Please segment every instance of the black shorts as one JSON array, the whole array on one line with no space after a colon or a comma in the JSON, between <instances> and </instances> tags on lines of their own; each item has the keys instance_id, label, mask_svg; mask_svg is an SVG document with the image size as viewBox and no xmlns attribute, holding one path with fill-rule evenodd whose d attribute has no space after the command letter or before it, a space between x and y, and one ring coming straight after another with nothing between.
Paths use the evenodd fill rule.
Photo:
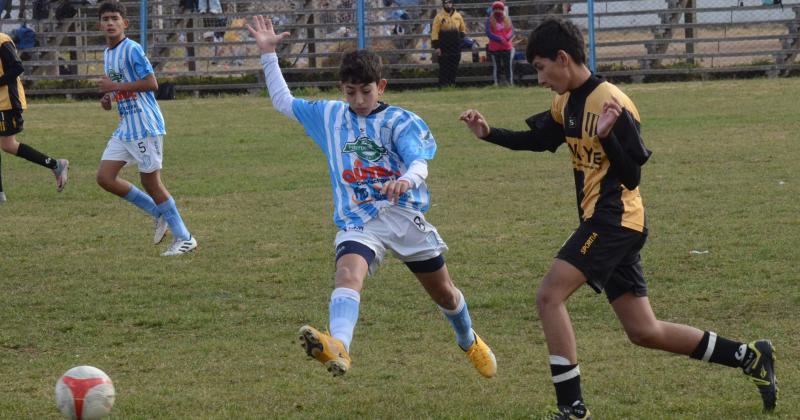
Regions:
<instances>
[{"instance_id":1,"label":"black shorts","mask_svg":"<svg viewBox=\"0 0 800 420\"><path fill-rule=\"evenodd\" d=\"M580 270L587 279L587 284L598 293L605 291L609 303L627 292L632 292L636 296L647 296L647 289L641 264L640 251L646 240L648 234L625 228L587 222L583 222L567 240L557 254L556 258L566 261Z\"/></svg>"},{"instance_id":2,"label":"black shorts","mask_svg":"<svg viewBox=\"0 0 800 420\"><path fill-rule=\"evenodd\" d=\"M22 110L7 110L5 111L0 111L0 136L5 137L11 136L20 133L23 129L23 125Z\"/></svg>"}]
</instances>

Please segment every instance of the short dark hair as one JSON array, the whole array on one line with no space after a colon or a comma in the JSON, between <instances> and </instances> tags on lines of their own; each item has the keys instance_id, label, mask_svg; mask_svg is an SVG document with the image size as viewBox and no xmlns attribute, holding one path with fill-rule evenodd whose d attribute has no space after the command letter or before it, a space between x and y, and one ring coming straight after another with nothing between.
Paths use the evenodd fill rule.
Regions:
<instances>
[{"instance_id":1,"label":"short dark hair","mask_svg":"<svg viewBox=\"0 0 800 420\"><path fill-rule=\"evenodd\" d=\"M558 51L562 50L572 57L573 61L580 65L586 63L586 57L584 39L580 30L575 24L568 20L550 18L545 20L540 24L530 33L526 50L526 58L531 64L536 56L552 60L556 59Z\"/></svg>"},{"instance_id":2,"label":"short dark hair","mask_svg":"<svg viewBox=\"0 0 800 420\"><path fill-rule=\"evenodd\" d=\"M126 10L124 5L118 1L115 0L105 1L105 2L101 4L98 10L98 18L102 18L103 13L119 13L122 18L126 18Z\"/></svg>"},{"instance_id":3,"label":"short dark hair","mask_svg":"<svg viewBox=\"0 0 800 420\"><path fill-rule=\"evenodd\" d=\"M340 69L340 80L342 83L367 84L374 82L379 82L382 78L382 72L383 66L381 58L373 52L362 49L349 51L343 54Z\"/></svg>"}]
</instances>

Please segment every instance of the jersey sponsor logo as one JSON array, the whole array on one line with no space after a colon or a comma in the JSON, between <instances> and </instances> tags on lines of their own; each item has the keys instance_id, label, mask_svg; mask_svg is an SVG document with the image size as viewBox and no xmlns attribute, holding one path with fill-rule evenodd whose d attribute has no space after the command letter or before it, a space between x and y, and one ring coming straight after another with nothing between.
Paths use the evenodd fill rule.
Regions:
<instances>
[{"instance_id":1,"label":"jersey sponsor logo","mask_svg":"<svg viewBox=\"0 0 800 420\"><path fill-rule=\"evenodd\" d=\"M383 183L389 180L395 179L402 174L398 171L393 171L382 166L365 166L360 161L356 161L353 169L344 170L341 175L343 180L349 183L368 184Z\"/></svg>"},{"instance_id":2,"label":"jersey sponsor logo","mask_svg":"<svg viewBox=\"0 0 800 420\"><path fill-rule=\"evenodd\" d=\"M352 141L348 141L344 146L342 150L345 153L354 153L361 158L371 162L375 162L383 156L387 154L387 149L377 144L371 139L365 136L361 136Z\"/></svg>"},{"instance_id":3,"label":"jersey sponsor logo","mask_svg":"<svg viewBox=\"0 0 800 420\"><path fill-rule=\"evenodd\" d=\"M593 243L599 236L596 232L592 232L592 233L583 245L580 250L581 255L585 255L588 253L589 249Z\"/></svg>"},{"instance_id":4,"label":"jersey sponsor logo","mask_svg":"<svg viewBox=\"0 0 800 420\"><path fill-rule=\"evenodd\" d=\"M118 102L130 99L137 100L137 96L136 92L118 91L115 96L117 101ZM107 73L110 80L114 82L120 83L124 82L124 78L123 74L118 72L113 69L108 69Z\"/></svg>"},{"instance_id":5,"label":"jersey sponsor logo","mask_svg":"<svg viewBox=\"0 0 800 420\"><path fill-rule=\"evenodd\" d=\"M582 146L577 142L567 142L568 146L573 158L573 162L576 168L585 167L585 168L596 169L600 168L602 161L603 154L601 149L596 150L592 147Z\"/></svg>"}]
</instances>

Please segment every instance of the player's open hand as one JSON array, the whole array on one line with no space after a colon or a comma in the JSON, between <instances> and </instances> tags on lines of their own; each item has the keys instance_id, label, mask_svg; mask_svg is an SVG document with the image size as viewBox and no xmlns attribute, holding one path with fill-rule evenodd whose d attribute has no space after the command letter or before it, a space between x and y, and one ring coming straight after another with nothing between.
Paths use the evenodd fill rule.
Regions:
<instances>
[{"instance_id":1,"label":"player's open hand","mask_svg":"<svg viewBox=\"0 0 800 420\"><path fill-rule=\"evenodd\" d=\"M599 117L597 127L597 134L599 138L603 139L608 137L616 121L622 112L622 106L616 97L612 96L612 100L604 102L601 114Z\"/></svg>"},{"instance_id":2,"label":"player's open hand","mask_svg":"<svg viewBox=\"0 0 800 420\"><path fill-rule=\"evenodd\" d=\"M388 200L389 201L394 204L398 203L400 197L411 187L410 183L406 180L392 180L387 182L382 186L381 190L381 194L386 195Z\"/></svg>"},{"instance_id":3,"label":"player's open hand","mask_svg":"<svg viewBox=\"0 0 800 420\"><path fill-rule=\"evenodd\" d=\"M279 34L275 33L271 19L260 15L256 15L252 17L252 25L248 24L247 28L250 34L255 40L262 54L267 53L274 53L277 45L285 38L291 35L289 32L283 32Z\"/></svg>"},{"instance_id":4,"label":"player's open hand","mask_svg":"<svg viewBox=\"0 0 800 420\"><path fill-rule=\"evenodd\" d=\"M469 109L459 115L459 120L465 122L468 127L475 135L477 137L482 139L489 135L490 128L484 117L477 110Z\"/></svg>"},{"instance_id":5,"label":"player's open hand","mask_svg":"<svg viewBox=\"0 0 800 420\"><path fill-rule=\"evenodd\" d=\"M112 95L109 93L105 93L100 100L101 107L105 110L110 110L112 107Z\"/></svg>"}]
</instances>

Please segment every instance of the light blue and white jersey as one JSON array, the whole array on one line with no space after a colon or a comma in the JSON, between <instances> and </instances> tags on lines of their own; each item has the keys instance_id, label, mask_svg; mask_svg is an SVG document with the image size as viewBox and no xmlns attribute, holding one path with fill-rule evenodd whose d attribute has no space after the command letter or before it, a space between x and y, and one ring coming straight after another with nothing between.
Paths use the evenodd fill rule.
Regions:
<instances>
[{"instance_id":1,"label":"light blue and white jersey","mask_svg":"<svg viewBox=\"0 0 800 420\"><path fill-rule=\"evenodd\" d=\"M361 228L366 222L378 215L380 208L390 205L385 195L379 192L384 183L399 178L415 160L431 160L436 153L436 143L426 123L414 113L401 108L382 104L368 116L362 117L351 111L347 102L339 101L312 101L296 98L292 102L292 111L295 117L303 126L307 133L322 150L327 158L332 189L334 209L334 221L338 227L345 230ZM398 205L423 212L428 210L430 198L427 186L423 180L417 187L410 189L399 198Z\"/></svg>"},{"instance_id":2,"label":"light blue and white jersey","mask_svg":"<svg viewBox=\"0 0 800 420\"><path fill-rule=\"evenodd\" d=\"M161 136L166 134L164 120L153 91L138 92L114 91L119 115L119 125L111 137L126 141L130 141L153 136ZM104 72L112 81L124 83L133 82L143 79L154 71L140 44L127 37L113 48L106 48L104 52Z\"/></svg>"}]
</instances>

